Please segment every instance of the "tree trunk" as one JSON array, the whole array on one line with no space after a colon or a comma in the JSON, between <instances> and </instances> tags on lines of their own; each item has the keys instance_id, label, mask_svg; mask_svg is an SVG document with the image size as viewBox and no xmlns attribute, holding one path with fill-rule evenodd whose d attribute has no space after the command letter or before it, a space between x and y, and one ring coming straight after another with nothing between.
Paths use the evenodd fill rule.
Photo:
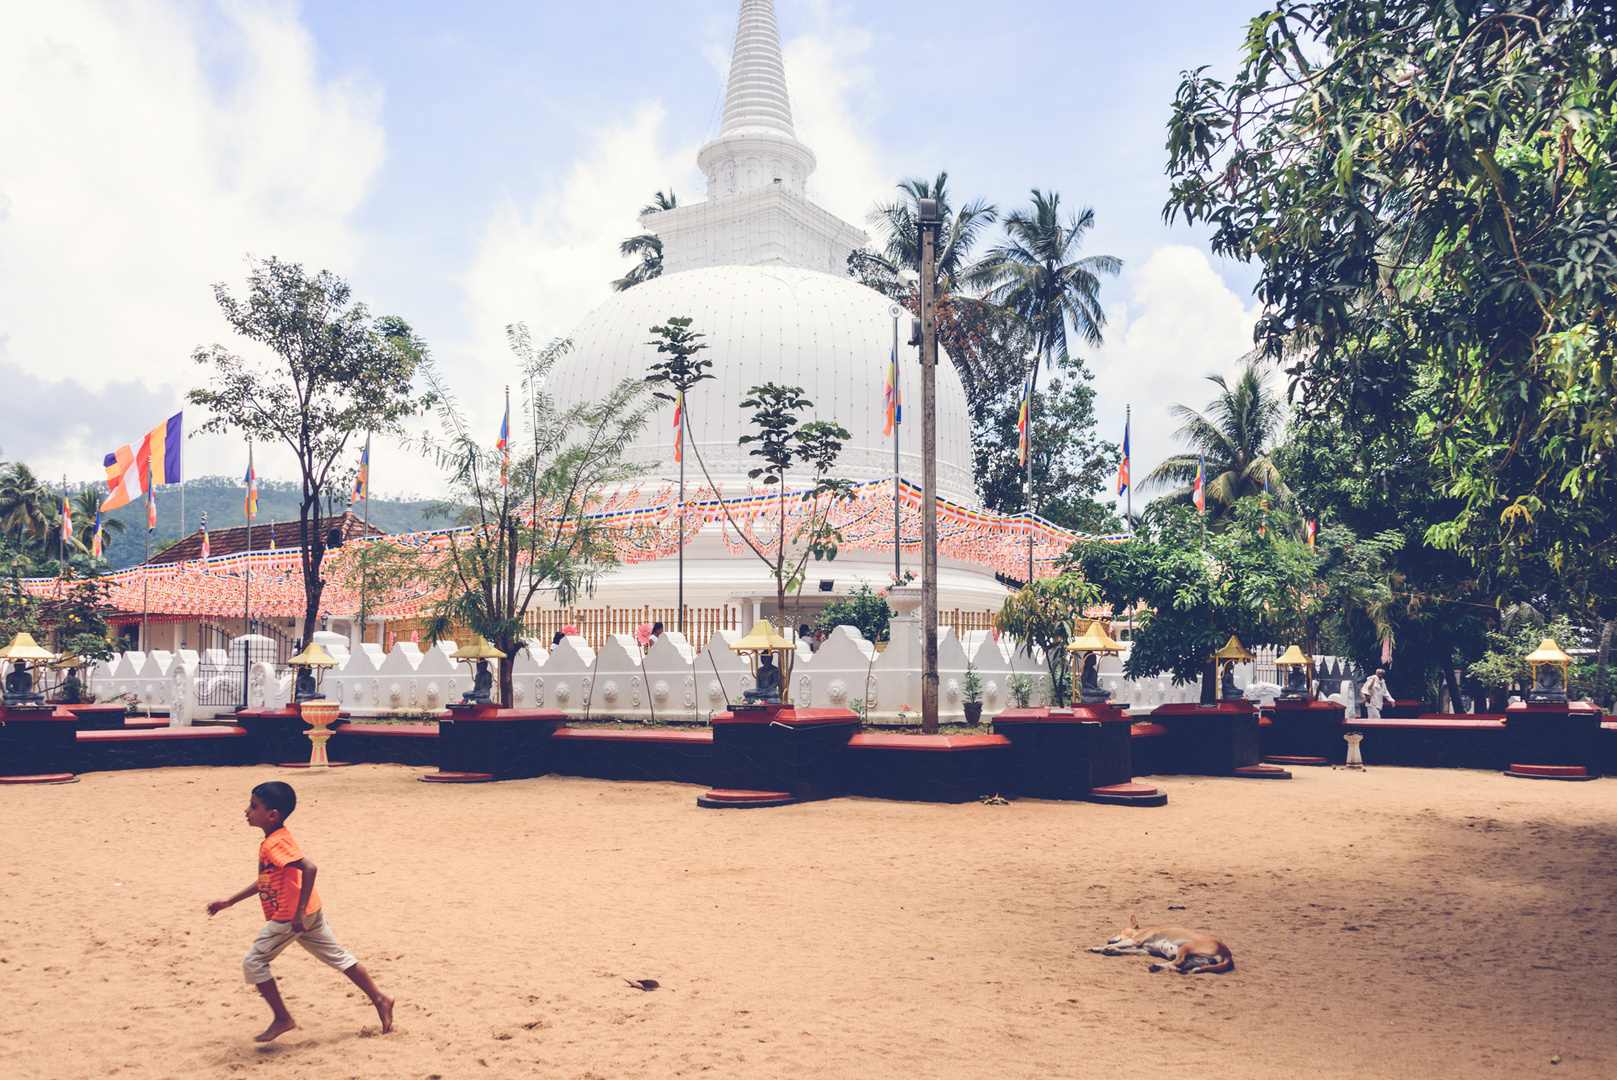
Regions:
<instances>
[{"instance_id":1,"label":"tree trunk","mask_svg":"<svg viewBox=\"0 0 1617 1080\"><path fill-rule=\"evenodd\" d=\"M509 645L501 646L501 651L506 652L506 657L498 661L498 702L501 707L508 708L514 707L514 700L513 691L514 683L513 674L515 653Z\"/></svg>"},{"instance_id":2,"label":"tree trunk","mask_svg":"<svg viewBox=\"0 0 1617 1080\"><path fill-rule=\"evenodd\" d=\"M1217 688L1217 675L1215 663L1210 656L1204 663L1202 675L1199 704L1213 706L1218 705Z\"/></svg>"},{"instance_id":3,"label":"tree trunk","mask_svg":"<svg viewBox=\"0 0 1617 1080\"><path fill-rule=\"evenodd\" d=\"M325 548L324 538L320 533L321 522L317 495L312 506L315 516L312 526L309 520L311 501L307 494L300 508L300 548L306 603L301 645L307 648L318 625L320 603L325 583L320 573Z\"/></svg>"},{"instance_id":4,"label":"tree trunk","mask_svg":"<svg viewBox=\"0 0 1617 1080\"><path fill-rule=\"evenodd\" d=\"M1458 713L1463 712L1462 696L1452 663L1445 663L1443 670L1443 677L1449 693L1450 707L1451 712Z\"/></svg>"}]
</instances>

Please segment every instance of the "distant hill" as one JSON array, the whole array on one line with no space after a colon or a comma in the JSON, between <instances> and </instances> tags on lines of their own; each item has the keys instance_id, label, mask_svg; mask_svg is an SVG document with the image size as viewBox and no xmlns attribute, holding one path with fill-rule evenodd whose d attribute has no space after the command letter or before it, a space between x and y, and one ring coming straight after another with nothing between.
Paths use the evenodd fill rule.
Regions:
<instances>
[{"instance_id":1,"label":"distant hill","mask_svg":"<svg viewBox=\"0 0 1617 1080\"><path fill-rule=\"evenodd\" d=\"M186 535L200 527L202 511L207 511L209 530L246 525L244 506L245 489L237 477L209 476L187 481L185 487ZM137 501L106 516L124 521L127 531L120 535L104 531L107 558L118 570L142 562L145 555L145 503ZM408 532L443 526L442 520L428 521L422 515L429 502L374 499L369 502L369 522L390 533ZM259 480L259 509L255 524L255 548L257 527L273 522L296 521L301 495L296 483ZM157 501L157 527L152 536L152 551L158 550L164 542L180 539L180 497L178 487L160 489ZM284 536L277 530L277 547L295 545L296 533ZM363 501L354 507L356 513L364 517L367 505Z\"/></svg>"}]
</instances>

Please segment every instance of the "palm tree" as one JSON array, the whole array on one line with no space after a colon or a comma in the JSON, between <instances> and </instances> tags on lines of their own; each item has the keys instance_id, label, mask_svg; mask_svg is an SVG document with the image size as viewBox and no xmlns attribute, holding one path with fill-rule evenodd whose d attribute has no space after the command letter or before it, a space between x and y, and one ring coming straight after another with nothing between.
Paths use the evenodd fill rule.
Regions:
<instances>
[{"instance_id":1,"label":"palm tree","mask_svg":"<svg viewBox=\"0 0 1617 1080\"><path fill-rule=\"evenodd\" d=\"M21 462L14 462L0 477L0 530L16 534L19 542L24 548L37 547L43 549L45 539L58 520L60 497L35 476L29 466Z\"/></svg>"},{"instance_id":2,"label":"palm tree","mask_svg":"<svg viewBox=\"0 0 1617 1080\"><path fill-rule=\"evenodd\" d=\"M1206 469L1204 495L1214 520L1226 517L1236 501L1243 496L1260 494L1266 487L1281 500L1291 495L1268 454L1284 424L1284 403L1270 391L1269 376L1256 355L1251 355L1232 386L1221 374L1207 377L1220 391L1200 412L1181 404L1171 405L1170 413L1186 422L1174 435L1194 448L1192 452L1177 454L1166 459L1140 481L1142 489L1180 485L1163 496L1168 502L1190 502L1200 456Z\"/></svg>"},{"instance_id":3,"label":"palm tree","mask_svg":"<svg viewBox=\"0 0 1617 1080\"><path fill-rule=\"evenodd\" d=\"M663 249L661 239L654 233L648 232L624 240L620 245L620 253L625 256L639 258L639 262L626 276L612 282L612 288L616 291L623 291L659 276L662 272ZM666 194L661 191L656 192L652 202L641 208L641 215L675 209L677 202L677 196L671 188Z\"/></svg>"},{"instance_id":4,"label":"palm tree","mask_svg":"<svg viewBox=\"0 0 1617 1080\"><path fill-rule=\"evenodd\" d=\"M866 256L881 271L895 280L900 271L918 272L920 267L919 241L917 227L919 199L936 198L941 224L934 261L939 298L960 292L971 264L970 255L983 230L997 219L997 208L981 199L970 202L956 212L951 206L947 189L948 174L945 170L930 183L922 178L907 179L896 185L902 196L887 204L879 204L867 215L867 221L886 235L881 253Z\"/></svg>"},{"instance_id":5,"label":"palm tree","mask_svg":"<svg viewBox=\"0 0 1617 1080\"><path fill-rule=\"evenodd\" d=\"M87 554L92 548L96 517L106 499L107 494L100 486L88 485L71 501L75 520L74 535L75 546ZM103 533L124 534L127 528L124 521L116 517L104 516L102 520Z\"/></svg>"}]
</instances>

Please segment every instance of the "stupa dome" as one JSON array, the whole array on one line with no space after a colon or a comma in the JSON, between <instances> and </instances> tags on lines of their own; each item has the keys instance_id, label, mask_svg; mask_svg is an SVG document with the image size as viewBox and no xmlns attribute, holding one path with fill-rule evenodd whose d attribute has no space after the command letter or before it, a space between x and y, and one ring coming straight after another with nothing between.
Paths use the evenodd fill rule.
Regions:
<instances>
[{"instance_id":1,"label":"stupa dome","mask_svg":"<svg viewBox=\"0 0 1617 1080\"><path fill-rule=\"evenodd\" d=\"M658 359L649 328L676 316L693 318L692 330L704 334L713 379L701 383L688 395L688 439L694 440L714 479L738 494L753 463L737 440L752 428L740 406L750 387L767 382L801 387L814 405L812 419L835 420L851 433L833 473L859 483L893 475L893 442L884 433L884 383L894 336L893 302L849 278L787 265L719 265L666 274L617 295L590 314L573 332L574 349L557 363L546 384L560 405L601 400L613 384L627 377L641 378ZM936 379L936 449L940 496L975 505L969 415L964 390L950 360L941 356ZM919 484L919 379L914 348L908 346L910 314L899 308L901 385L907 407L901 431L901 474ZM671 415L666 408L627 455L651 476L676 476ZM702 482L694 456L687 458L687 481Z\"/></svg>"}]
</instances>

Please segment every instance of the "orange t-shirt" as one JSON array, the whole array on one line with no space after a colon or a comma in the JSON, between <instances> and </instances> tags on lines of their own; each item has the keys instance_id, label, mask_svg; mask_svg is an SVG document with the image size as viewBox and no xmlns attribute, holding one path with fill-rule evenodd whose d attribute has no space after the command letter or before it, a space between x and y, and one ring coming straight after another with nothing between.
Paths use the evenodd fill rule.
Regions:
<instances>
[{"instance_id":1,"label":"orange t-shirt","mask_svg":"<svg viewBox=\"0 0 1617 1080\"><path fill-rule=\"evenodd\" d=\"M286 864L302 858L301 848L284 826L265 838L260 846L258 860L258 893L266 920L288 922L294 918L302 886L302 870L287 868ZM317 891L312 889L306 914L312 914L322 906Z\"/></svg>"}]
</instances>

